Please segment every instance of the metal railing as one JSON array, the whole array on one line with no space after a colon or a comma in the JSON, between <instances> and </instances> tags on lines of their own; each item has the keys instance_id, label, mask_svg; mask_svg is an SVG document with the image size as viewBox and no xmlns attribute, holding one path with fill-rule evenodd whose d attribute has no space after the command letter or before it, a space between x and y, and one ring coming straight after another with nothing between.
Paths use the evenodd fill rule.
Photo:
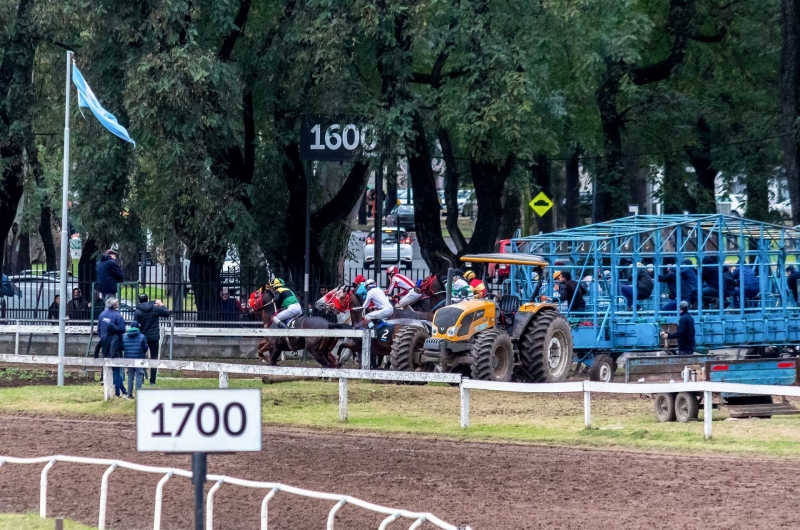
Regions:
<instances>
[{"instance_id":1,"label":"metal railing","mask_svg":"<svg viewBox=\"0 0 800 530\"><path fill-rule=\"evenodd\" d=\"M335 518L338 511L346 505L354 506L386 516L379 525L379 530L385 530L390 523L401 518L413 520L410 529L416 529L426 522L445 530L471 530L467 527L461 529L444 521L429 512L414 512L402 509L390 508L353 497L304 489L279 483L254 481L220 475L208 474L207 481L215 483L208 492L206 500L206 529L213 530L214 494L225 484L249 488L269 490L261 503L260 516L260 530L268 530L268 504L279 492L302 497L336 502L329 512L327 520L326 530L334 530ZM28 458L19 458L8 456L0 456L0 468L7 464L45 464L40 477L40 518L47 518L47 508L48 473L57 462L108 466L101 479L101 486L98 525L98 530L105 530L108 496L108 486L110 475L119 468L147 473L163 475L156 488L155 499L154 530L160 530L164 484L174 476L192 479L192 473L182 469L140 465L120 460L55 455L51 456Z\"/></svg>"}]
</instances>

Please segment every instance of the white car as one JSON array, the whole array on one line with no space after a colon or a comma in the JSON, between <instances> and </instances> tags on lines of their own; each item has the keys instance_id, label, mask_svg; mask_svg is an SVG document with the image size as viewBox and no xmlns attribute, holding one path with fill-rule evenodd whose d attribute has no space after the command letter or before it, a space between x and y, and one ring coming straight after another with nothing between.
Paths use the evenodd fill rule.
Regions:
<instances>
[{"instance_id":1,"label":"white car","mask_svg":"<svg viewBox=\"0 0 800 530\"><path fill-rule=\"evenodd\" d=\"M727 213L730 215L737 217L743 217L746 209L746 199L743 195L735 194L727 194L723 195L717 195L716 200L717 204L724 205L730 205L730 211L726 212L725 209L718 209L718 212L722 213Z\"/></svg>"},{"instance_id":2,"label":"white car","mask_svg":"<svg viewBox=\"0 0 800 530\"><path fill-rule=\"evenodd\" d=\"M381 232L381 263L393 264L398 262L398 227L384 227ZM399 243L400 262L407 269L411 268L413 257L412 239L402 226L399 230L400 245ZM375 235L374 228L364 240L363 263L363 268L369 268L374 265L375 257Z\"/></svg>"}]
</instances>

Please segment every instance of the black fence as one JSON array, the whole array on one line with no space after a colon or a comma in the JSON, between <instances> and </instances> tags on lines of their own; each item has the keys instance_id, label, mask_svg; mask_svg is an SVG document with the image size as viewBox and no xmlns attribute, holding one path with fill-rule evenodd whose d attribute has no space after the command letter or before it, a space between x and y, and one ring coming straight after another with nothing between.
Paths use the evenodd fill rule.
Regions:
<instances>
[{"instance_id":1,"label":"black fence","mask_svg":"<svg viewBox=\"0 0 800 530\"><path fill-rule=\"evenodd\" d=\"M146 294L150 301L160 300L171 312L176 323L182 326L205 325L244 327L259 327L263 325L260 315L252 312L249 301L251 294L273 278L266 269L254 267L229 267L212 276L193 283L189 278L188 267L177 269L153 263L138 268L136 281L126 281L118 285L117 294L122 315L127 322L133 321L140 294ZM54 274L40 274L36 272L18 276L11 276L3 286L0 299L0 318L3 322L56 323L59 312L54 300L59 291L59 276ZM330 290L344 284L351 284L358 275L374 279L384 288L387 284L385 272L362 268L346 268L336 274L312 270L309 283L309 305L313 314L335 320L335 315L319 315L313 308L316 301ZM93 283L70 276L67 283L68 297L72 297L73 289L79 289L82 300L67 300L67 314L71 321L78 323L95 321L105 306ZM304 293L304 276L302 270L281 276L301 301ZM409 269L400 272L415 281L428 276L428 269ZM89 273L80 276L89 279Z\"/></svg>"}]
</instances>

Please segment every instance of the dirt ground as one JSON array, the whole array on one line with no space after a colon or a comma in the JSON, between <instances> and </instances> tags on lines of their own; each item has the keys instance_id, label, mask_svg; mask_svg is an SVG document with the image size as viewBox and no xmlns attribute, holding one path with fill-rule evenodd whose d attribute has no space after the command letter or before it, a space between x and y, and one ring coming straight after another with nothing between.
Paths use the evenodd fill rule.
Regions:
<instances>
[{"instance_id":1,"label":"dirt ground","mask_svg":"<svg viewBox=\"0 0 800 530\"><path fill-rule=\"evenodd\" d=\"M434 513L446 521L480 530L519 529L775 529L800 527L800 515L792 501L800 490L797 461L723 456L671 455L550 447L296 431L265 427L263 451L255 454L209 455L209 472L262 481L277 481L305 488L350 495L391 506ZM135 463L190 468L190 456L136 453L134 423L21 415L0 417L0 454L23 457L62 454L124 459ZM58 463L49 473L48 514L68 517L96 526L100 481L104 467ZM117 469L110 477L108 527L126 530L152 528L154 494L158 476ZM0 512L38 512L40 466L7 465L0 467ZM215 496L215 529L258 529L260 502L265 492L226 486ZM304 499L280 493L270 504L270 530L323 529L331 503ZM192 492L189 480L174 477L166 484L162 529L192 529ZM357 508L345 507L338 514L336 529L376 529L382 518ZM408 528L399 522L389 528Z\"/></svg>"}]
</instances>

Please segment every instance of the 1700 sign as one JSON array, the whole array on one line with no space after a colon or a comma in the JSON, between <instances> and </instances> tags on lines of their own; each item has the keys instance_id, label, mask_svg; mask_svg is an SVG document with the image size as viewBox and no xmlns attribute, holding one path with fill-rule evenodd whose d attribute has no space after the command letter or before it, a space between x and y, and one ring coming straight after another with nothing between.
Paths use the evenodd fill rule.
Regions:
<instances>
[{"instance_id":1,"label":"1700 sign","mask_svg":"<svg viewBox=\"0 0 800 530\"><path fill-rule=\"evenodd\" d=\"M373 127L365 123L364 119L359 117L340 115L336 116L314 115L302 115L301 120L301 128L299 150L301 159L309 161L339 161L352 159L361 155L368 155L377 147L377 137Z\"/></svg>"},{"instance_id":2,"label":"1700 sign","mask_svg":"<svg viewBox=\"0 0 800 530\"><path fill-rule=\"evenodd\" d=\"M235 389L231 390L141 390L137 397L137 450L142 451L179 452L214 452L257 451L261 449L261 395L259 389Z\"/></svg>"}]
</instances>

